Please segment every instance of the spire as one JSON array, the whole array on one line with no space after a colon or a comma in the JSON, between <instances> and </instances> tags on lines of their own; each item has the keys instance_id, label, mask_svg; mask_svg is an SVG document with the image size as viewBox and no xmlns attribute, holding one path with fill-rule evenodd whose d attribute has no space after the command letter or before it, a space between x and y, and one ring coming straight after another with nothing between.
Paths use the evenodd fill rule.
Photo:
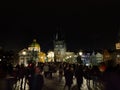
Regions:
<instances>
[{"instance_id":1,"label":"spire","mask_svg":"<svg viewBox=\"0 0 120 90\"><path fill-rule=\"evenodd\" d=\"M65 36L65 31L63 29L62 25L58 25L56 28L55 40L64 40Z\"/></svg>"},{"instance_id":2,"label":"spire","mask_svg":"<svg viewBox=\"0 0 120 90\"><path fill-rule=\"evenodd\" d=\"M58 33L56 33L56 37L55 40L58 40Z\"/></svg>"}]
</instances>

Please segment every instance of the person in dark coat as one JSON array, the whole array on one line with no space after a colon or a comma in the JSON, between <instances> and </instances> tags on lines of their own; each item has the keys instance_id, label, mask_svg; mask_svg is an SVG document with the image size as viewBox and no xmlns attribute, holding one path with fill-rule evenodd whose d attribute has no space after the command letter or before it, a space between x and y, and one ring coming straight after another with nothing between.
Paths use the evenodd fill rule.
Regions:
<instances>
[{"instance_id":1,"label":"person in dark coat","mask_svg":"<svg viewBox=\"0 0 120 90\"><path fill-rule=\"evenodd\" d=\"M68 90L72 89L71 88L72 83L73 85L73 78L74 72L73 67L68 66L66 69L65 74L64 72L65 79L65 83L66 81L64 88L64 90L66 86L68 86Z\"/></svg>"},{"instance_id":2,"label":"person in dark coat","mask_svg":"<svg viewBox=\"0 0 120 90\"><path fill-rule=\"evenodd\" d=\"M36 67L35 69L35 73L33 78L32 89L33 90L42 90L44 83L43 75L42 75L39 67Z\"/></svg>"},{"instance_id":3,"label":"person in dark coat","mask_svg":"<svg viewBox=\"0 0 120 90\"><path fill-rule=\"evenodd\" d=\"M78 67L75 71L75 78L76 76L78 90L80 90L81 86L83 82L83 69L81 65L79 66Z\"/></svg>"},{"instance_id":4,"label":"person in dark coat","mask_svg":"<svg viewBox=\"0 0 120 90\"><path fill-rule=\"evenodd\" d=\"M84 75L84 77L86 80L87 85L90 86L91 74L91 69L87 66L85 66L83 71Z\"/></svg>"}]
</instances>

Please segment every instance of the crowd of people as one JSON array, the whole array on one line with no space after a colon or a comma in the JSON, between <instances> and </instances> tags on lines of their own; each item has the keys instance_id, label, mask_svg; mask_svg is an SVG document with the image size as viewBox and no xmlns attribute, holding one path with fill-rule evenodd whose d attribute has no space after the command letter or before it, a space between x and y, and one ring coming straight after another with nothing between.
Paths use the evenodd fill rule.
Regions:
<instances>
[{"instance_id":1,"label":"crowd of people","mask_svg":"<svg viewBox=\"0 0 120 90\"><path fill-rule=\"evenodd\" d=\"M87 82L86 84L89 86L90 86L90 80L94 81L93 82L93 87L95 87L97 83L98 84L100 85L100 84L104 85L104 90L120 90L120 84L119 86L120 79L119 74L120 76L120 66L118 65L114 67L110 66L111 67L106 67L106 70L101 72L99 67L97 66L87 67L89 66L84 66L80 64L76 63L75 64L65 63L67 62L56 63L50 62L52 63L41 63L36 66L34 63L29 64L26 68L23 64L21 65L17 64L14 68L11 63L7 64L3 63L1 64L0 62L0 90L16 90L17 86L18 81L19 82L20 88L21 90L25 90L27 83L29 86L29 90L42 90L42 89L44 85L44 78L51 79L54 77L52 76L58 72L59 72L58 78L59 78L58 80L60 83L63 77L65 78L65 81L64 90L67 86L68 88L68 90L72 90L71 89L73 82L73 78L75 77L77 85L78 90L80 90L82 86L83 82L83 77L85 78ZM23 79L25 79L24 81L23 83Z\"/></svg>"}]
</instances>

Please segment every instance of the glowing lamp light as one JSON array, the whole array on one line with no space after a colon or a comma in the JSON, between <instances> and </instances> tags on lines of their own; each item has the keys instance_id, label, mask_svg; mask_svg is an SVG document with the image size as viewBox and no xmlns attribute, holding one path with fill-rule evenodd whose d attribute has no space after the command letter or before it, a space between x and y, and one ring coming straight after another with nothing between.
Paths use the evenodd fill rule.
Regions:
<instances>
[{"instance_id":1,"label":"glowing lamp light","mask_svg":"<svg viewBox=\"0 0 120 90\"><path fill-rule=\"evenodd\" d=\"M24 51L21 53L24 55L26 55L26 52Z\"/></svg>"},{"instance_id":2,"label":"glowing lamp light","mask_svg":"<svg viewBox=\"0 0 120 90\"><path fill-rule=\"evenodd\" d=\"M83 54L80 50L79 55L81 56Z\"/></svg>"},{"instance_id":3,"label":"glowing lamp light","mask_svg":"<svg viewBox=\"0 0 120 90\"><path fill-rule=\"evenodd\" d=\"M116 43L116 49L120 49L120 43Z\"/></svg>"},{"instance_id":4,"label":"glowing lamp light","mask_svg":"<svg viewBox=\"0 0 120 90\"><path fill-rule=\"evenodd\" d=\"M120 55L117 55L117 58L120 58Z\"/></svg>"}]
</instances>

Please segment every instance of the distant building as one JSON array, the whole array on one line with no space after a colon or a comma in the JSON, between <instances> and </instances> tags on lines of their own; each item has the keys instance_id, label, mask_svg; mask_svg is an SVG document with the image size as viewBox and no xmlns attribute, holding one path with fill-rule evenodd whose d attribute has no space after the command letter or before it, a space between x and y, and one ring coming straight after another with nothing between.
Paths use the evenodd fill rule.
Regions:
<instances>
[{"instance_id":1,"label":"distant building","mask_svg":"<svg viewBox=\"0 0 120 90\"><path fill-rule=\"evenodd\" d=\"M54 41L54 59L55 57L54 61L57 62L63 62L65 57L66 49L66 45L65 40L64 40L57 35L59 34L56 34L56 37Z\"/></svg>"},{"instance_id":2,"label":"distant building","mask_svg":"<svg viewBox=\"0 0 120 90\"><path fill-rule=\"evenodd\" d=\"M28 64L28 60L30 60L30 54L28 50L26 49L21 50L18 54L19 54L19 62L18 63L19 65L24 64L26 67Z\"/></svg>"},{"instance_id":3,"label":"distant building","mask_svg":"<svg viewBox=\"0 0 120 90\"><path fill-rule=\"evenodd\" d=\"M103 49L103 61L105 61L105 62L112 59L112 58L110 54L106 48L104 51Z\"/></svg>"},{"instance_id":4,"label":"distant building","mask_svg":"<svg viewBox=\"0 0 120 90\"><path fill-rule=\"evenodd\" d=\"M83 64L84 65L89 66L91 63L91 58L90 53L83 53L81 56L81 60Z\"/></svg>"},{"instance_id":5,"label":"distant building","mask_svg":"<svg viewBox=\"0 0 120 90\"><path fill-rule=\"evenodd\" d=\"M116 48L115 57L115 62L116 64L120 64L120 30L119 28L117 41L115 44L115 50Z\"/></svg>"},{"instance_id":6,"label":"distant building","mask_svg":"<svg viewBox=\"0 0 120 90\"><path fill-rule=\"evenodd\" d=\"M98 65L100 63L103 62L103 54L102 54L98 52L96 54L96 59Z\"/></svg>"},{"instance_id":7,"label":"distant building","mask_svg":"<svg viewBox=\"0 0 120 90\"><path fill-rule=\"evenodd\" d=\"M46 62L54 62L54 52L52 51L48 51L47 55L47 59Z\"/></svg>"},{"instance_id":8,"label":"distant building","mask_svg":"<svg viewBox=\"0 0 120 90\"><path fill-rule=\"evenodd\" d=\"M74 52L66 52L66 53L65 57L64 62L75 63L77 62L77 57Z\"/></svg>"},{"instance_id":9,"label":"distant building","mask_svg":"<svg viewBox=\"0 0 120 90\"><path fill-rule=\"evenodd\" d=\"M91 61L90 59L92 65L95 66L98 64L96 58L95 52L94 51L90 57Z\"/></svg>"},{"instance_id":10,"label":"distant building","mask_svg":"<svg viewBox=\"0 0 120 90\"><path fill-rule=\"evenodd\" d=\"M40 46L36 41L36 39L34 39L32 43L29 45L28 50L31 51L35 51L40 52L41 49Z\"/></svg>"},{"instance_id":11,"label":"distant building","mask_svg":"<svg viewBox=\"0 0 120 90\"><path fill-rule=\"evenodd\" d=\"M36 41L36 39L34 39L32 43L29 45L28 50L30 54L31 58L30 56L30 60L32 60L34 62L38 62L39 60L39 56L38 56L41 50L40 51L40 46Z\"/></svg>"},{"instance_id":12,"label":"distant building","mask_svg":"<svg viewBox=\"0 0 120 90\"><path fill-rule=\"evenodd\" d=\"M43 51L42 53L41 50L40 45L36 42L35 38L32 43L29 45L27 49L24 49L19 52L19 64L24 64L26 67L28 64L29 63L35 63L36 65L40 62L45 62L45 59L46 55Z\"/></svg>"},{"instance_id":13,"label":"distant building","mask_svg":"<svg viewBox=\"0 0 120 90\"><path fill-rule=\"evenodd\" d=\"M115 62L116 64L120 64L120 42L118 42L117 44L116 42L116 47L115 58Z\"/></svg>"},{"instance_id":14,"label":"distant building","mask_svg":"<svg viewBox=\"0 0 120 90\"><path fill-rule=\"evenodd\" d=\"M83 65L90 66L90 65L95 66L99 65L102 61L103 63L103 55L102 54L98 52L95 54L95 52L92 52L92 54L88 53L83 53L81 56L81 58Z\"/></svg>"}]
</instances>

